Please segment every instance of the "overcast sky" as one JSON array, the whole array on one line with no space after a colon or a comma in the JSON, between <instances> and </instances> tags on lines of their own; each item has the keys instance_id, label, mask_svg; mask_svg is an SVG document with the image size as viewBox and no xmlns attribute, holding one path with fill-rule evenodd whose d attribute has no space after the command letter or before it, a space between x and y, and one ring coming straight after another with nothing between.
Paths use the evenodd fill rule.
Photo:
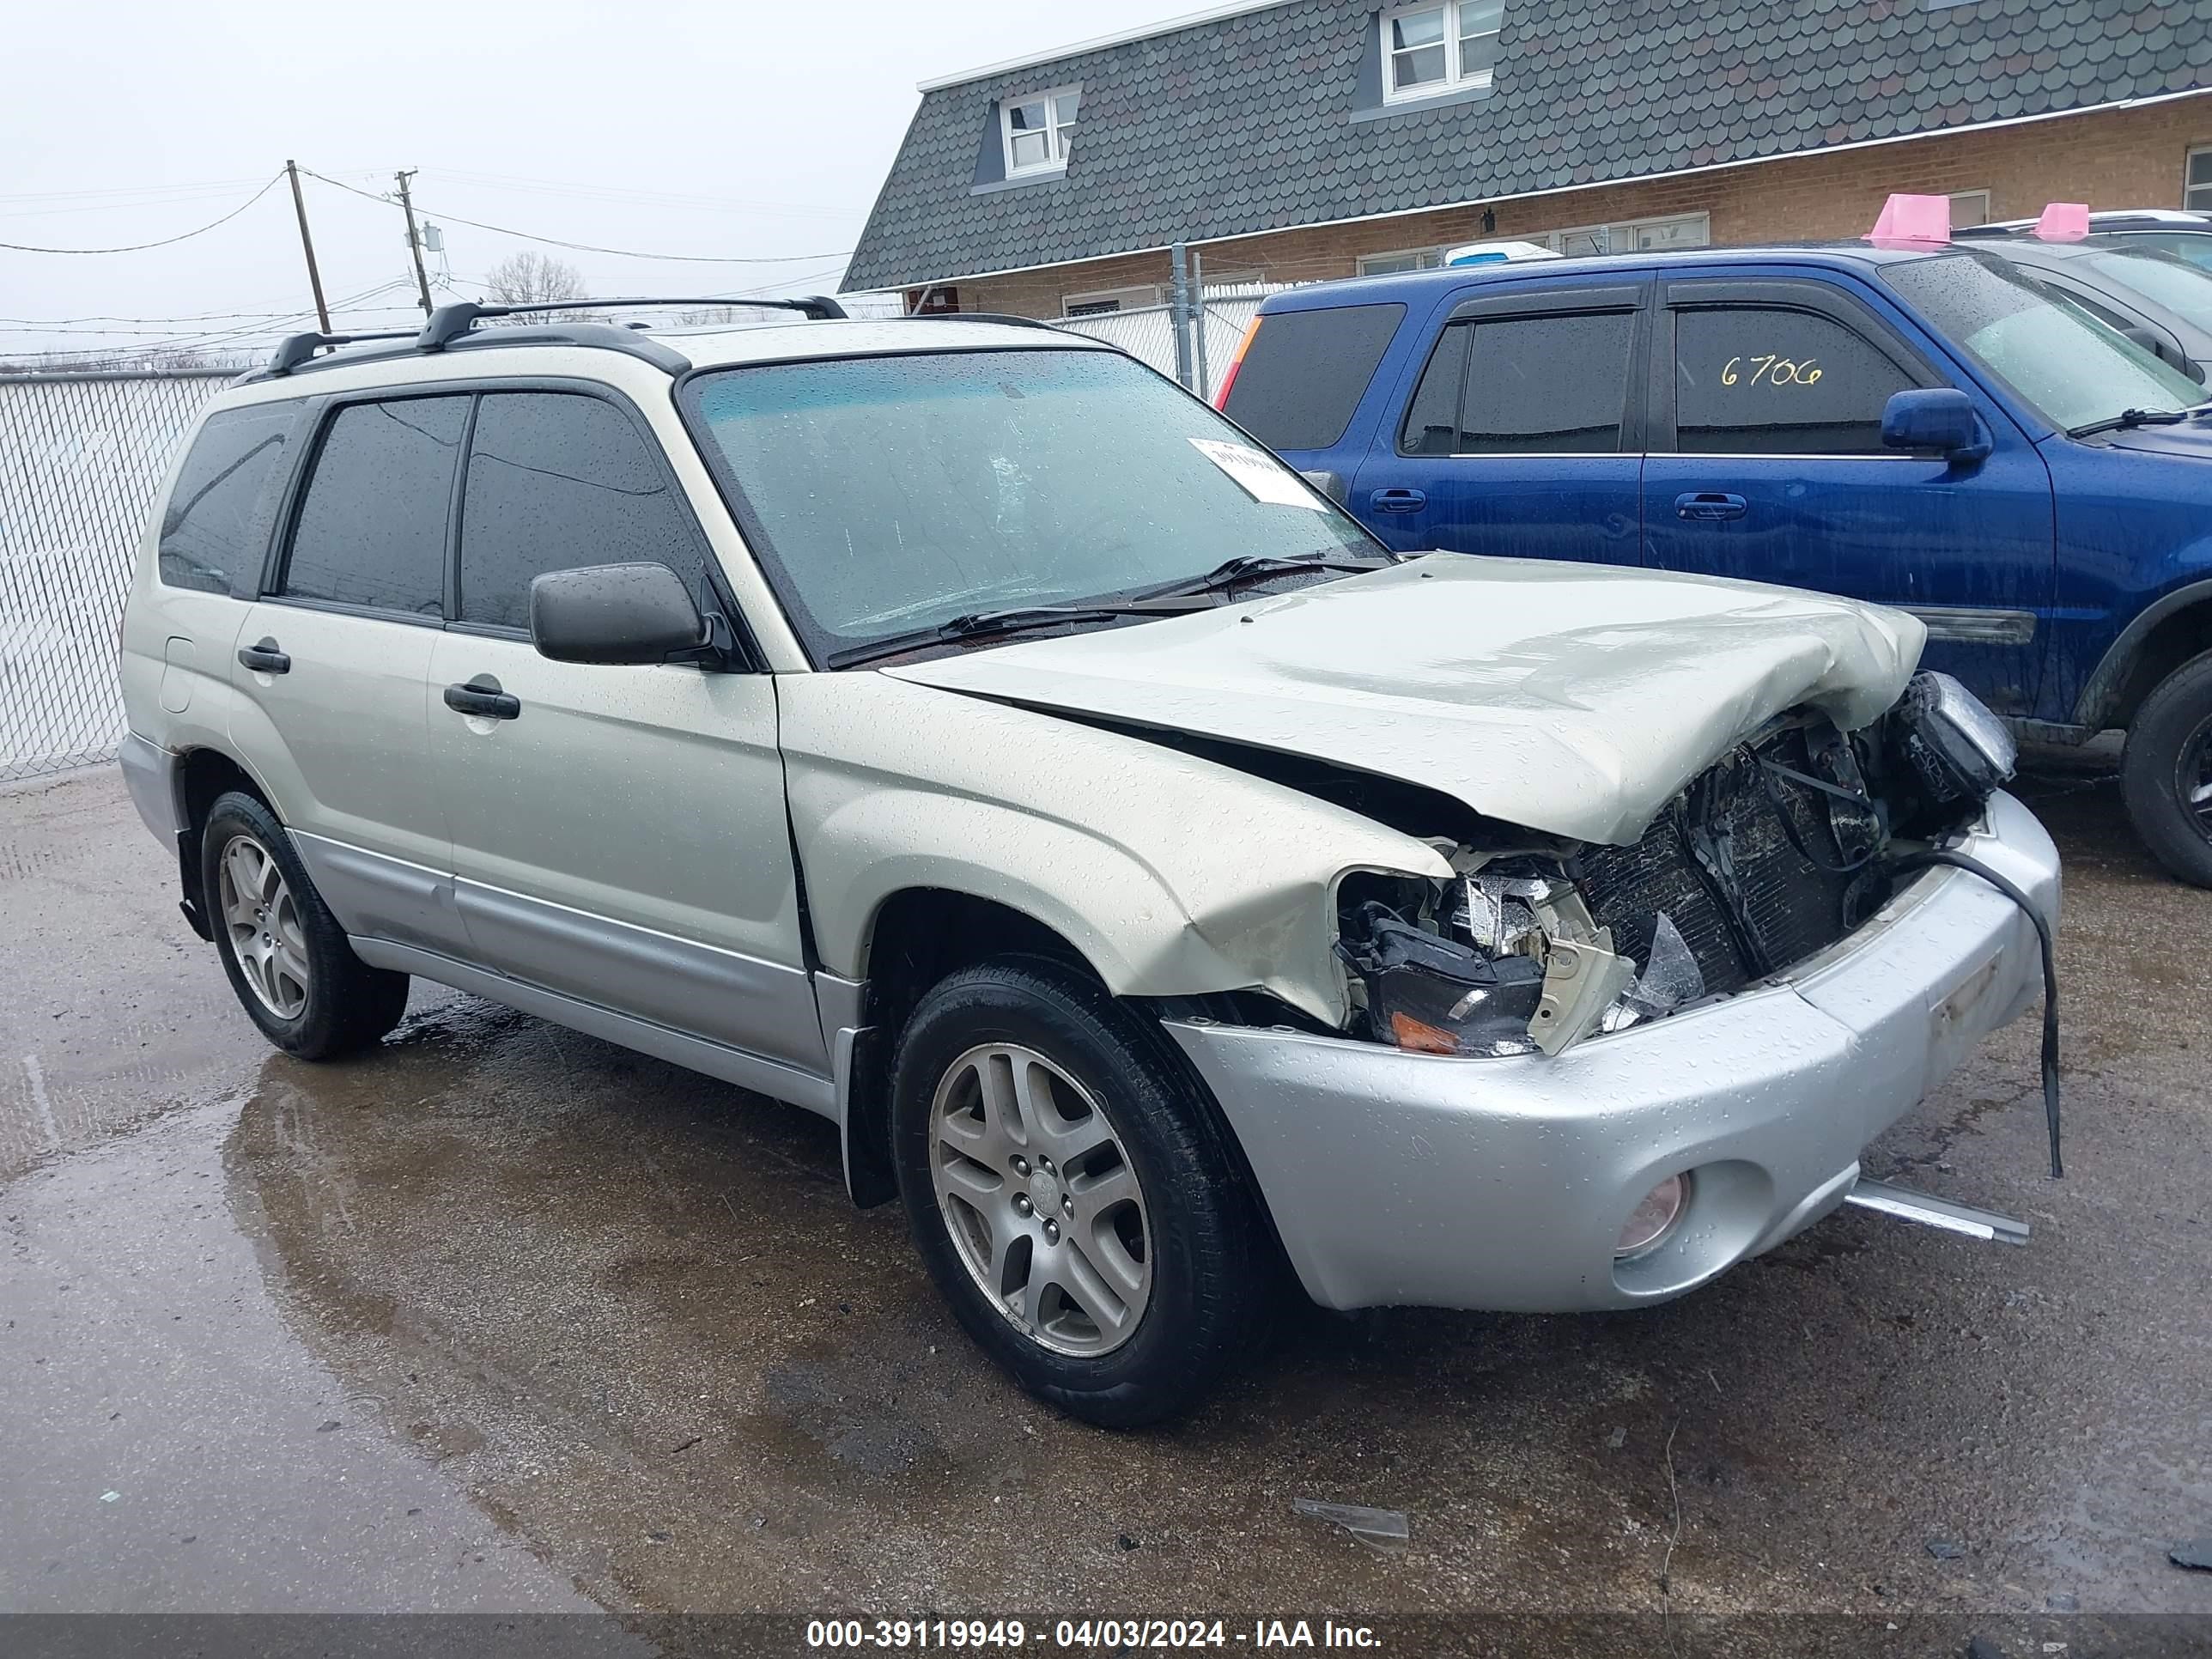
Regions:
<instances>
[{"instance_id":1,"label":"overcast sky","mask_svg":"<svg viewBox=\"0 0 2212 1659\"><path fill-rule=\"evenodd\" d=\"M417 206L445 232L446 263L460 295L507 253L540 245L461 224L453 215L570 241L653 252L776 258L768 265L686 264L541 247L577 265L596 294L833 289L916 104L915 82L1190 12L1207 1L844 0L844 4L625 0L623 4L261 3L259 0L82 0L75 4L5 5L8 73L0 112L0 242L86 249L150 241L202 226L244 201L288 159L375 196L391 191L394 168L415 167ZM276 330L312 306L288 191L281 183L227 225L167 248L95 256L0 252L0 356L202 337L228 329ZM303 185L326 292L344 327L404 325L413 286L398 209L310 179Z\"/></svg>"}]
</instances>

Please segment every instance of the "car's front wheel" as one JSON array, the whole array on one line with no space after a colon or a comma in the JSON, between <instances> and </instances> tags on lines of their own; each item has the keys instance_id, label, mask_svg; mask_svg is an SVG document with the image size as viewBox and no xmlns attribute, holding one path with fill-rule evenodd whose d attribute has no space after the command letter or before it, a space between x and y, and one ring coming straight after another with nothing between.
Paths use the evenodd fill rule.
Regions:
<instances>
[{"instance_id":1,"label":"car's front wheel","mask_svg":"<svg viewBox=\"0 0 2212 1659\"><path fill-rule=\"evenodd\" d=\"M202 884L219 954L241 1006L272 1043L295 1056L313 1060L333 1057L376 1042L403 1018L409 990L408 975L368 967L352 951L343 928L318 894L281 823L261 801L240 791L216 799L201 831Z\"/></svg>"},{"instance_id":2,"label":"car's front wheel","mask_svg":"<svg viewBox=\"0 0 2212 1659\"><path fill-rule=\"evenodd\" d=\"M2122 769L2124 795L2131 821L2154 854L2176 877L2199 886L2212 887L2212 652L2188 660L2166 677L2143 702L2128 731Z\"/></svg>"},{"instance_id":3,"label":"car's front wheel","mask_svg":"<svg viewBox=\"0 0 2212 1659\"><path fill-rule=\"evenodd\" d=\"M984 964L951 975L924 996L901 1036L893 1072L895 1162L917 1246L934 1280L971 1336L1032 1393L1084 1419L1109 1426L1133 1426L1180 1412L1210 1389L1240 1353L1262 1289L1256 1218L1201 1100L1139 1020L1098 988L1055 963L1025 958Z\"/></svg>"}]
</instances>

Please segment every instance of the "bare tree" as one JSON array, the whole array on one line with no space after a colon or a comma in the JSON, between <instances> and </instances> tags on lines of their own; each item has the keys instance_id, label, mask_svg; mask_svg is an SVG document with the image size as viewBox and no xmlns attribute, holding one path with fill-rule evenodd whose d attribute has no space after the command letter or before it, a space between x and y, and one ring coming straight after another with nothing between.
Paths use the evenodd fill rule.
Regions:
<instances>
[{"instance_id":1,"label":"bare tree","mask_svg":"<svg viewBox=\"0 0 2212 1659\"><path fill-rule=\"evenodd\" d=\"M484 279L489 301L504 304L532 304L582 299L587 291L581 274L574 265L544 254L526 251L512 254L489 270ZM588 313L546 313L531 320L582 319Z\"/></svg>"}]
</instances>

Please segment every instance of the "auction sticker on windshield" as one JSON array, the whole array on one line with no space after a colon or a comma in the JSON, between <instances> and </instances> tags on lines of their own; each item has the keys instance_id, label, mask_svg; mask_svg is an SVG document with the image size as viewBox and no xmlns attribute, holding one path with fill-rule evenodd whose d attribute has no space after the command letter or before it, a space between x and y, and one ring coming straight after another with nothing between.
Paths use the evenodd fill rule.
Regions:
<instances>
[{"instance_id":1,"label":"auction sticker on windshield","mask_svg":"<svg viewBox=\"0 0 2212 1659\"><path fill-rule=\"evenodd\" d=\"M1307 489L1281 464L1260 451L1239 443L1192 436L1188 441L1257 501L1325 511L1324 502Z\"/></svg>"}]
</instances>

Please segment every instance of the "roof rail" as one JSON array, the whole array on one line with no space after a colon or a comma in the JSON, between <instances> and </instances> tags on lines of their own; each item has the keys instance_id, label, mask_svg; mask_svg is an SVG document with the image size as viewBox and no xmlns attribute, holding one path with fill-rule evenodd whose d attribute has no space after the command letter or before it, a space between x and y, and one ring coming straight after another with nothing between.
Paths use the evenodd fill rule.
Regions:
<instances>
[{"instance_id":1,"label":"roof rail","mask_svg":"<svg viewBox=\"0 0 2212 1659\"><path fill-rule=\"evenodd\" d=\"M415 340L419 350L439 351L469 332L478 319L552 312L572 312L616 307L685 306L722 307L738 306L794 310L815 320L842 319L849 315L840 304L830 296L816 295L794 298L746 298L710 297L580 299L511 304L486 305L473 301L458 301L437 307Z\"/></svg>"},{"instance_id":2,"label":"roof rail","mask_svg":"<svg viewBox=\"0 0 2212 1659\"><path fill-rule=\"evenodd\" d=\"M362 342L411 338L415 331L404 330L344 334L310 331L293 334L283 339L262 374L268 378L283 377L310 360L318 349Z\"/></svg>"},{"instance_id":3,"label":"roof rail","mask_svg":"<svg viewBox=\"0 0 2212 1659\"><path fill-rule=\"evenodd\" d=\"M1008 313L908 313L902 315L908 319L932 321L968 321L1040 329L1054 331L1063 331L1054 322Z\"/></svg>"}]
</instances>

